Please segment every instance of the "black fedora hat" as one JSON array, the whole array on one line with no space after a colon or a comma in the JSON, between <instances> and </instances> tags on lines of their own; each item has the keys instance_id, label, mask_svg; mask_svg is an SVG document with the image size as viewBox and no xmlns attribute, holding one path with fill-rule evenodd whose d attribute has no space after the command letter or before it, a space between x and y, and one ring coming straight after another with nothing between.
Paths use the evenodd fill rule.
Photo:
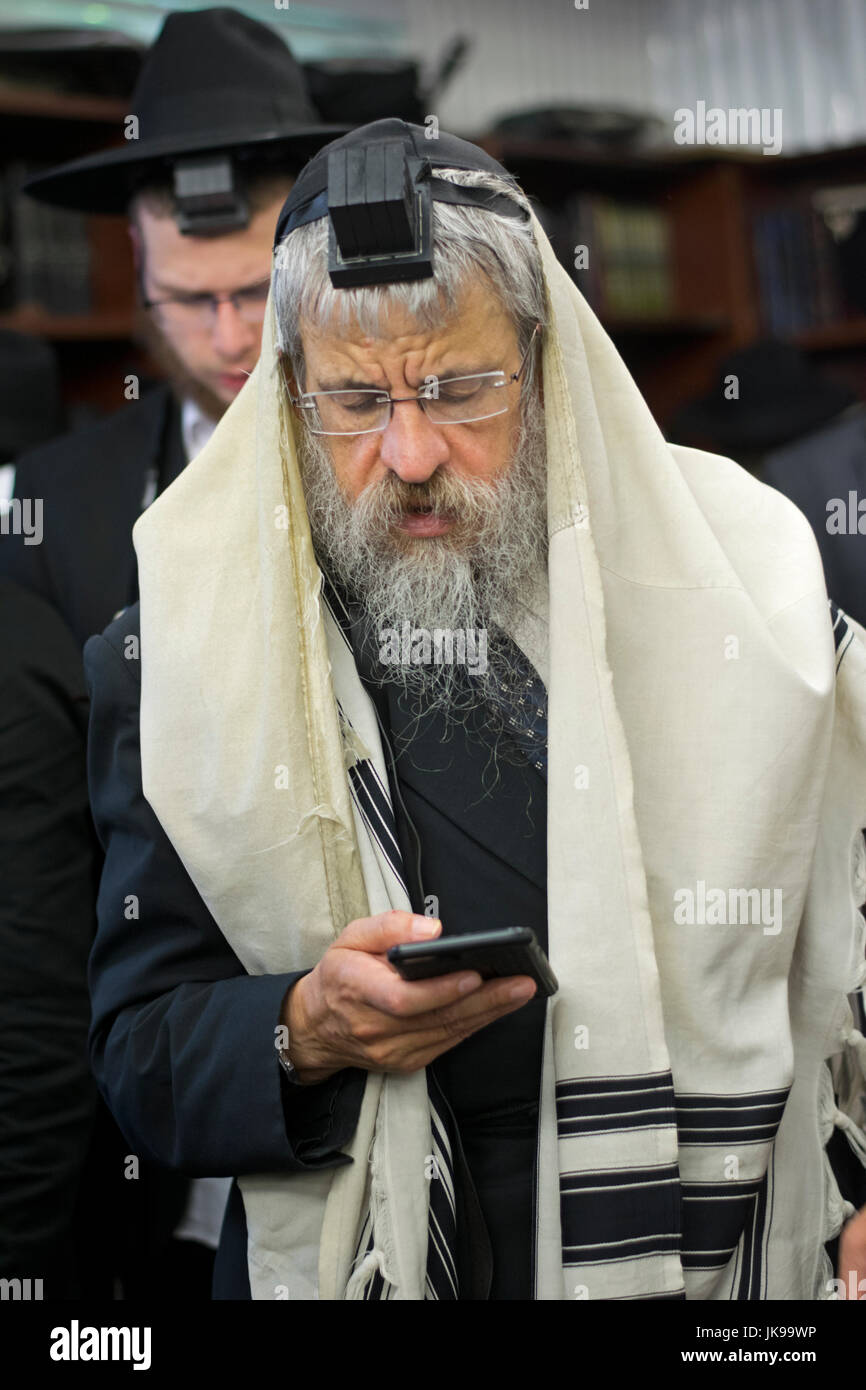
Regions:
<instances>
[{"instance_id":1,"label":"black fedora hat","mask_svg":"<svg viewBox=\"0 0 866 1390\"><path fill-rule=\"evenodd\" d=\"M229 151L237 161L260 162L287 156L299 167L324 143L347 128L321 123L308 97L303 73L284 41L270 28L229 7L170 13L146 58L131 98L130 114L137 118L137 136L122 146L76 160L36 176L25 185L28 192L43 201L85 212L122 214L138 186L163 178L179 156Z\"/></svg>"},{"instance_id":2,"label":"black fedora hat","mask_svg":"<svg viewBox=\"0 0 866 1390\"><path fill-rule=\"evenodd\" d=\"M806 356L793 345L766 338L733 353L719 365L714 389L682 407L672 424L671 437L686 443L700 440L701 446L724 450L765 451L815 430L857 400L852 389L814 369ZM727 387L730 376L737 377L737 397L729 398Z\"/></svg>"}]
</instances>

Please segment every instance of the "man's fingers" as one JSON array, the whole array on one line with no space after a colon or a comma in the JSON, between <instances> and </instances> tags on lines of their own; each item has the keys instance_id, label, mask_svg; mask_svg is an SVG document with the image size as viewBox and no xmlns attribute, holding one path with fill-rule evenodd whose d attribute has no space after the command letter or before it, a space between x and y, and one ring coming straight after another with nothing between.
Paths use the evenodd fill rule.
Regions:
<instances>
[{"instance_id":1,"label":"man's fingers","mask_svg":"<svg viewBox=\"0 0 866 1390\"><path fill-rule=\"evenodd\" d=\"M358 919L348 924L334 944L339 947L377 954L383 954L394 945L415 941L430 940L441 933L441 923L438 919L418 915L407 911L392 910L369 918Z\"/></svg>"},{"instance_id":2,"label":"man's fingers","mask_svg":"<svg viewBox=\"0 0 866 1390\"><path fill-rule=\"evenodd\" d=\"M492 982L471 996L472 1010L466 1009L463 1004L425 1016L423 1022L430 1026L420 1026L422 1021L414 1018L409 1030L376 1040L374 1045L382 1056L379 1066L386 1070L413 1070L427 1065L437 1057L477 1031L523 1006L533 995L535 983L525 977L512 977L507 981ZM516 999L512 994L519 979L526 987Z\"/></svg>"},{"instance_id":3,"label":"man's fingers","mask_svg":"<svg viewBox=\"0 0 866 1390\"><path fill-rule=\"evenodd\" d=\"M448 1026L451 1014L468 1019L511 1005L513 991L519 987L524 991L519 1002L525 1002L535 992L534 982L527 976L518 976L484 982L476 971L461 971L421 981L404 981L387 962L371 961L364 965L363 982L359 981L365 1004L397 1020L411 1020L413 1030ZM445 1010L449 1016L441 1017Z\"/></svg>"},{"instance_id":4,"label":"man's fingers","mask_svg":"<svg viewBox=\"0 0 866 1390\"><path fill-rule=\"evenodd\" d=\"M424 980L406 982L387 961L370 957L364 960L358 959L356 965L357 986L361 992L364 1004L396 1019L411 1019L454 1004L482 986L482 978L477 971L464 970Z\"/></svg>"},{"instance_id":5,"label":"man's fingers","mask_svg":"<svg viewBox=\"0 0 866 1390\"><path fill-rule=\"evenodd\" d=\"M485 982L483 986L459 1001L444 1008L414 1018L412 1031L418 1035L429 1034L430 1038L444 1034L465 1035L524 1005L538 992L534 981L528 976L515 976Z\"/></svg>"}]
</instances>

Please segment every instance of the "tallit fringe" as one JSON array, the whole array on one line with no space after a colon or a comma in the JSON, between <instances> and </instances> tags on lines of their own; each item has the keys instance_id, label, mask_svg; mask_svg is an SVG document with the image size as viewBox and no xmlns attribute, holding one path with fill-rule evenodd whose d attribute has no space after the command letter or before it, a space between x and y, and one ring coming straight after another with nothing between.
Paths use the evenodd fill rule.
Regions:
<instances>
[{"instance_id":1,"label":"tallit fringe","mask_svg":"<svg viewBox=\"0 0 866 1390\"><path fill-rule=\"evenodd\" d=\"M851 1204L844 1199L839 1188L829 1157L825 1150L823 1154L823 1167L825 1190L825 1209L824 1242L831 1240L838 1235L843 1224L851 1213Z\"/></svg>"},{"instance_id":2,"label":"tallit fringe","mask_svg":"<svg viewBox=\"0 0 866 1390\"><path fill-rule=\"evenodd\" d=\"M349 1278L346 1288L345 1299L349 1301L365 1300L369 1289L376 1275L380 1275L386 1283L391 1283L385 1263L383 1252L375 1248L368 1252L358 1267Z\"/></svg>"},{"instance_id":3,"label":"tallit fringe","mask_svg":"<svg viewBox=\"0 0 866 1390\"><path fill-rule=\"evenodd\" d=\"M843 1131L849 1146L866 1168L866 1133L851 1113L856 1104L861 1116L866 1110L864 1103L864 1091L866 1087L866 1037L853 1025L846 1033L844 1039L844 1064L848 1074L848 1095L840 1097L841 1105L834 1106L833 1119L834 1125Z\"/></svg>"},{"instance_id":4,"label":"tallit fringe","mask_svg":"<svg viewBox=\"0 0 866 1390\"><path fill-rule=\"evenodd\" d=\"M398 1287L394 1272L397 1267L396 1254L383 1160L384 1136L383 1132L382 1109L381 1104L369 1153L370 1180L369 1191L369 1204L363 1227L372 1231L373 1248L365 1253L360 1263L347 1282L345 1296L346 1301L365 1300L377 1273L392 1290ZM386 1298L391 1296L387 1289L379 1297Z\"/></svg>"}]
</instances>

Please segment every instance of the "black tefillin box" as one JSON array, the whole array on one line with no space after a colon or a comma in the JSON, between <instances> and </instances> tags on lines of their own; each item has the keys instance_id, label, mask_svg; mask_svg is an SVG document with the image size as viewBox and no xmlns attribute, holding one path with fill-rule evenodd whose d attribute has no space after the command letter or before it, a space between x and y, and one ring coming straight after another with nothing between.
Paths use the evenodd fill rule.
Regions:
<instances>
[{"instance_id":1,"label":"black tefillin box","mask_svg":"<svg viewBox=\"0 0 866 1390\"><path fill-rule=\"evenodd\" d=\"M382 141L366 146L333 150L328 157L329 275L334 286L344 287L423 278L432 276L430 187L424 176L429 169L425 161L408 155L401 141Z\"/></svg>"}]
</instances>

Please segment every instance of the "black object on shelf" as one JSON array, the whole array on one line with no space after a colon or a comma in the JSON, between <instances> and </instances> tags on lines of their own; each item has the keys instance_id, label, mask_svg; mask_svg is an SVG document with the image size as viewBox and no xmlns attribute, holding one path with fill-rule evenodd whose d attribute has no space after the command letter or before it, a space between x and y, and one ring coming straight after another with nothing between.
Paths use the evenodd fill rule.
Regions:
<instances>
[{"instance_id":1,"label":"black object on shelf","mask_svg":"<svg viewBox=\"0 0 866 1390\"><path fill-rule=\"evenodd\" d=\"M532 108L504 115L493 126L494 133L515 139L533 141L566 141L579 146L594 146L600 149L621 150L644 145L649 138L658 139L663 129L663 123L652 115L609 108L592 108L567 105Z\"/></svg>"},{"instance_id":2,"label":"black object on shelf","mask_svg":"<svg viewBox=\"0 0 866 1390\"><path fill-rule=\"evenodd\" d=\"M310 97L325 121L359 125L392 116L416 124L423 124L427 115L434 111L445 89L464 62L470 50L470 41L459 35L444 50L429 80L423 82L417 62L401 59L364 58L323 60L304 64Z\"/></svg>"}]
</instances>

